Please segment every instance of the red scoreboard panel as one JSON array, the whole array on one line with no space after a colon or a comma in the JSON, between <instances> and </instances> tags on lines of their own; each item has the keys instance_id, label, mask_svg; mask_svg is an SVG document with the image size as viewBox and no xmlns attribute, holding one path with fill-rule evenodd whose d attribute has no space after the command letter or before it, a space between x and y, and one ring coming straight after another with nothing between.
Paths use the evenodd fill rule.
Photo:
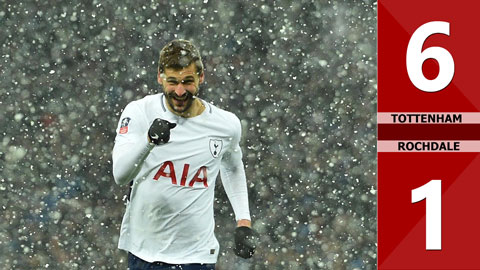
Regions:
<instances>
[{"instance_id":1,"label":"red scoreboard panel","mask_svg":"<svg viewBox=\"0 0 480 270\"><path fill-rule=\"evenodd\" d=\"M480 269L480 87L477 82L480 78L479 68L480 54L480 1L378 0L378 7L378 187L378 269Z\"/></svg>"}]
</instances>

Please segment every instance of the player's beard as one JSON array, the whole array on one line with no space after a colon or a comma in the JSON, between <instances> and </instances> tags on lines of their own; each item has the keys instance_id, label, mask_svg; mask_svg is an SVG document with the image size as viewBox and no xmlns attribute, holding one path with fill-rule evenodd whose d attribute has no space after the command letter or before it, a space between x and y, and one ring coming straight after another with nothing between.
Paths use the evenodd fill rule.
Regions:
<instances>
[{"instance_id":1,"label":"player's beard","mask_svg":"<svg viewBox=\"0 0 480 270\"><path fill-rule=\"evenodd\" d=\"M166 94L166 99L168 103L173 110L178 113L182 113L187 111L192 105L195 98L193 94L191 92L187 91L186 92L183 96L179 97L174 91L171 92ZM180 102L182 106L177 106L173 100ZM195 93L196 94L197 90Z\"/></svg>"}]
</instances>

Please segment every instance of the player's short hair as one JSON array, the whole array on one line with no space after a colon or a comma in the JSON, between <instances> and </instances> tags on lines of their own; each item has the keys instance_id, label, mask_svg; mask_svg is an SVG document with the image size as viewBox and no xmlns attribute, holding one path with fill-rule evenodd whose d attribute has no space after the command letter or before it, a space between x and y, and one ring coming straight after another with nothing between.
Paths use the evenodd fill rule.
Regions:
<instances>
[{"instance_id":1,"label":"player's short hair","mask_svg":"<svg viewBox=\"0 0 480 270\"><path fill-rule=\"evenodd\" d=\"M164 73L166 68L170 68L176 70L180 70L187 67L193 63L195 63L197 75L201 75L203 73L204 69L200 53L198 49L189 41L181 39L177 39L171 41L161 49L158 64L158 70L160 73Z\"/></svg>"}]
</instances>

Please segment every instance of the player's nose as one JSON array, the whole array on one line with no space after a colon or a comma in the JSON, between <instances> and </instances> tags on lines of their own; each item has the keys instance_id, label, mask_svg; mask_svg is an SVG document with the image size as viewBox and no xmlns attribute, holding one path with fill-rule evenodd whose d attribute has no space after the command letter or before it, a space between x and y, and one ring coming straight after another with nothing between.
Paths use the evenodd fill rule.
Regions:
<instances>
[{"instance_id":1,"label":"player's nose","mask_svg":"<svg viewBox=\"0 0 480 270\"><path fill-rule=\"evenodd\" d=\"M175 91L176 95L180 97L184 95L186 93L186 89L185 88L182 84L178 84L175 89Z\"/></svg>"}]
</instances>

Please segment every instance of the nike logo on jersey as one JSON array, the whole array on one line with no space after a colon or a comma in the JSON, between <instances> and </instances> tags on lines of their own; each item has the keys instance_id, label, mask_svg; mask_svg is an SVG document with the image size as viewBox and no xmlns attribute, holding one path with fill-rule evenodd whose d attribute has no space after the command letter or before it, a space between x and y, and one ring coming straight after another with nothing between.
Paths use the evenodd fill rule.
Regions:
<instances>
[{"instance_id":1,"label":"nike logo on jersey","mask_svg":"<svg viewBox=\"0 0 480 270\"><path fill-rule=\"evenodd\" d=\"M156 140L160 137L156 134L155 134L150 137L154 140Z\"/></svg>"}]
</instances>

